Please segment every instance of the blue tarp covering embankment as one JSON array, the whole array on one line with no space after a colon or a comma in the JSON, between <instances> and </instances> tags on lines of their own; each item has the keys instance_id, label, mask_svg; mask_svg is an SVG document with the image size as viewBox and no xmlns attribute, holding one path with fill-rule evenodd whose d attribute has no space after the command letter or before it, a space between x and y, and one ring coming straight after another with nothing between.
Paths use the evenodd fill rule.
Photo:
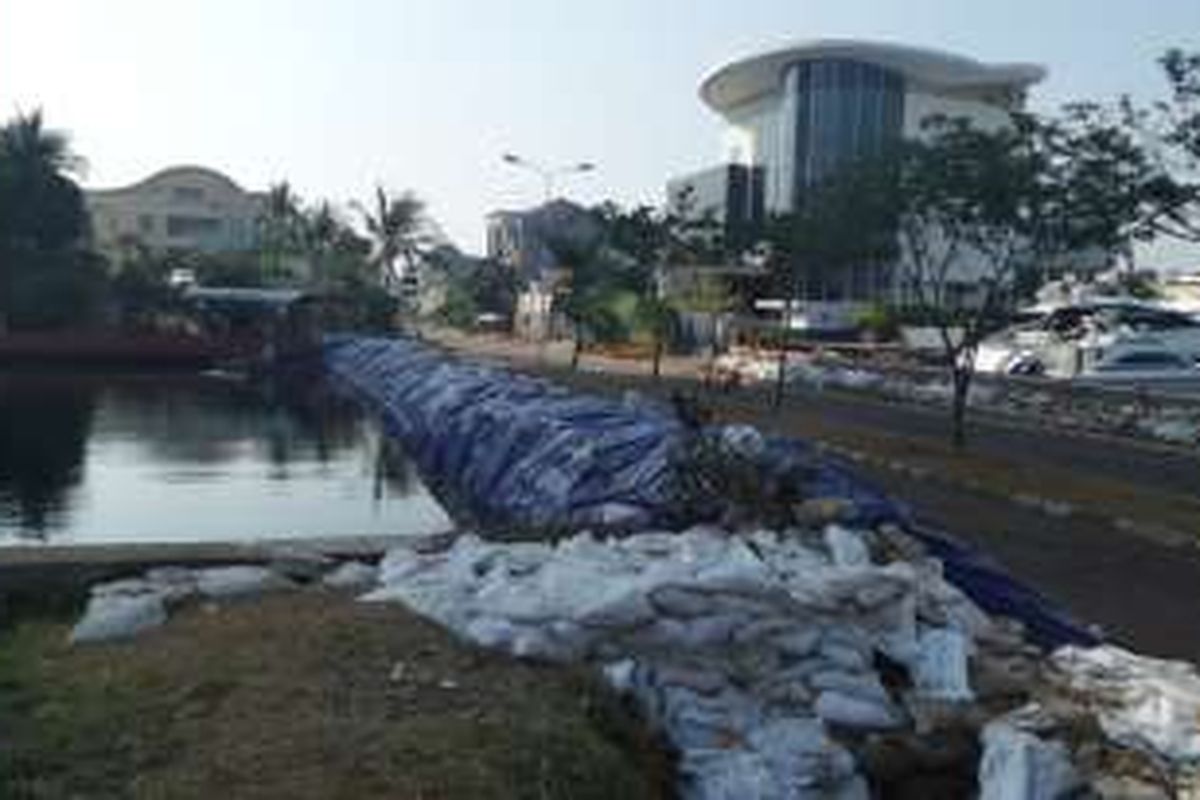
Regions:
<instances>
[{"instance_id":1,"label":"blue tarp covering embankment","mask_svg":"<svg viewBox=\"0 0 1200 800\"><path fill-rule=\"evenodd\" d=\"M648 403L631 404L573 392L543 379L453 358L410 340L330 336L323 352L327 369L376 409L388 434L400 440L428 478L450 492L479 519L502 524L576 528L595 525L647 528L668 520L672 453L686 430L673 413ZM946 576L988 612L1021 620L1036 640L1047 646L1096 643L1095 637L1031 589L1020 584L984 554L943 533L914 525L907 511L845 465L820 454L803 441L770 436L762 453L775 475L803 475L802 497L840 497L852 501L856 523L868 526L893 521L920 539L943 562Z\"/></svg>"}]
</instances>

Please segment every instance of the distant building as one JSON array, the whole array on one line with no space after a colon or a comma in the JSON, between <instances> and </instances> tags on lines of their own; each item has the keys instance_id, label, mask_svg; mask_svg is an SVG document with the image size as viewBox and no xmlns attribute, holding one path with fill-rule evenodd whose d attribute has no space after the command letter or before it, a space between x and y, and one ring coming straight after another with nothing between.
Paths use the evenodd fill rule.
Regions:
<instances>
[{"instance_id":1,"label":"distant building","mask_svg":"<svg viewBox=\"0 0 1200 800\"><path fill-rule=\"evenodd\" d=\"M541 340L553 336L562 327L561 320L555 321L554 301L569 279L569 268L563 264L560 255L565 248L576 248L582 251L596 243L601 235L600 223L590 211L576 204L559 199L525 211L497 211L487 216L487 253L489 258L517 274L521 288L518 293L514 332L526 338Z\"/></svg>"},{"instance_id":2,"label":"distant building","mask_svg":"<svg viewBox=\"0 0 1200 800\"><path fill-rule=\"evenodd\" d=\"M671 180L667 187L668 209L674 216L712 223L713 231L734 247L749 246L761 231L765 217L763 182L765 172L762 167L742 164L725 164Z\"/></svg>"},{"instance_id":3,"label":"distant building","mask_svg":"<svg viewBox=\"0 0 1200 800\"><path fill-rule=\"evenodd\" d=\"M115 262L120 260L121 253L135 241L155 252L177 249L214 253L252 250L258 243L258 221L265 208L266 194L246 191L219 171L197 166L178 166L162 170L137 183L121 188L90 190L85 193L86 204L91 217L94 247Z\"/></svg>"},{"instance_id":4,"label":"distant building","mask_svg":"<svg viewBox=\"0 0 1200 800\"><path fill-rule=\"evenodd\" d=\"M883 154L891 143L922 136L923 121L934 115L965 119L980 129L993 130L1012 124L1012 114L1023 109L1029 88L1046 78L1045 68L1030 64L987 64L957 55L917 47L852 40L816 40L758 54L719 67L699 87L702 100L726 121L720 166L669 182L668 201L675 207L681 187L692 187L694 217L713 209L725 225L756 222L763 217L793 212L809 191L849 162ZM820 269L804 279L801 300L813 306L811 316L835 320L834 326L849 322L865 304L902 298L894 264L863 263L827 275ZM966 256L955 265L950 295L958 302L970 304L980 267Z\"/></svg>"},{"instance_id":5,"label":"distant building","mask_svg":"<svg viewBox=\"0 0 1200 800\"><path fill-rule=\"evenodd\" d=\"M881 154L889 142L921 136L923 120L935 115L968 119L979 128L994 129L1009 125L1012 113L1024 108L1027 90L1047 76L1044 67L1028 64L986 64L964 57L922 48L851 40L816 40L745 58L720 67L701 83L700 98L729 123L724 140L724 161L764 169L764 207L771 213L791 211L807 188L816 185L849 160Z\"/></svg>"}]
</instances>

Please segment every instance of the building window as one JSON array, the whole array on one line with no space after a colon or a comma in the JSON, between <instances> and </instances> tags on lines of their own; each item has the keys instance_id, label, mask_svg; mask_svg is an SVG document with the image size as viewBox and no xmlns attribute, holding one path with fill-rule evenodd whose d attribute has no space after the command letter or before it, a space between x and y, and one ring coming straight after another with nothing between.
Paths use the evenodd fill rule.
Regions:
<instances>
[{"instance_id":1,"label":"building window","mask_svg":"<svg viewBox=\"0 0 1200 800\"><path fill-rule=\"evenodd\" d=\"M148 214L143 214L138 216L138 225L139 231L143 234L151 234L154 229L154 218Z\"/></svg>"},{"instance_id":2,"label":"building window","mask_svg":"<svg viewBox=\"0 0 1200 800\"><path fill-rule=\"evenodd\" d=\"M796 117L795 158L796 169L795 190L799 193L821 182L846 163L855 159L880 155L888 144L899 139L902 133L905 87L903 78L897 74L874 65L843 59L822 59L795 64Z\"/></svg>"},{"instance_id":3,"label":"building window","mask_svg":"<svg viewBox=\"0 0 1200 800\"><path fill-rule=\"evenodd\" d=\"M167 234L171 237L203 237L210 236L220 233L222 225L219 218L183 216L172 215L167 217Z\"/></svg>"},{"instance_id":4,"label":"building window","mask_svg":"<svg viewBox=\"0 0 1200 800\"><path fill-rule=\"evenodd\" d=\"M204 189L197 187L181 187L173 187L172 192L172 196L174 200L184 202L202 202L204 199Z\"/></svg>"}]
</instances>

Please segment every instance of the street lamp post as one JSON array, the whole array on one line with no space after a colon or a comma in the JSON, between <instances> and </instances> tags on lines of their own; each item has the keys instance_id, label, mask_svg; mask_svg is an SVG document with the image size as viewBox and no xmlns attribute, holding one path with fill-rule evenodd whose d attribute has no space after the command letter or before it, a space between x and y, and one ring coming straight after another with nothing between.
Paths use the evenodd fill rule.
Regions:
<instances>
[{"instance_id":1,"label":"street lamp post","mask_svg":"<svg viewBox=\"0 0 1200 800\"><path fill-rule=\"evenodd\" d=\"M596 169L595 163L587 162L551 167L509 152L502 155L503 161L512 166L529 170L542 178L544 190L545 202L549 202L553 199L555 182L556 178L563 176L590 172Z\"/></svg>"}]
</instances>

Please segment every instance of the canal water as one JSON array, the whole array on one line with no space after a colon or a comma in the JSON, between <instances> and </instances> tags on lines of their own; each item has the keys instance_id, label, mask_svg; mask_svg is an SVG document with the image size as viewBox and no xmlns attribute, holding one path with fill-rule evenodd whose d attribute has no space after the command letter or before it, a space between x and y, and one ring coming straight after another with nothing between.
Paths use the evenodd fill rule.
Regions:
<instances>
[{"instance_id":1,"label":"canal water","mask_svg":"<svg viewBox=\"0 0 1200 800\"><path fill-rule=\"evenodd\" d=\"M422 482L412 462L354 406L311 382L288 385L253 383L223 377L171 373L122 375L33 371L0 371L0 544L71 544L153 542L212 542L425 534L449 530L452 522Z\"/></svg>"}]
</instances>

